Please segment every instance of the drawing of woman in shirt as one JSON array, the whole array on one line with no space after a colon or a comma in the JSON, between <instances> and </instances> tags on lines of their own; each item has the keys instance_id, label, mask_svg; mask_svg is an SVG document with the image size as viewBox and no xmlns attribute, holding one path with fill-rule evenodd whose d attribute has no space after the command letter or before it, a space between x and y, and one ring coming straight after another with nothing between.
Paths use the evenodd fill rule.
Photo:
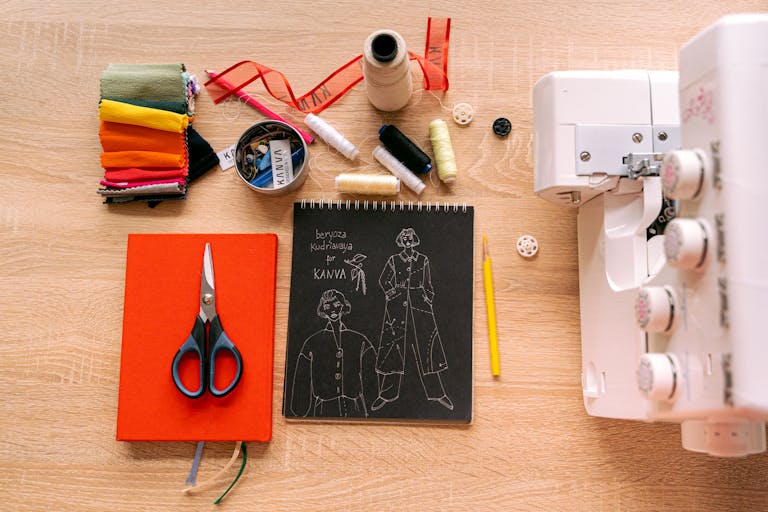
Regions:
<instances>
[{"instance_id":1,"label":"drawing of woman in shirt","mask_svg":"<svg viewBox=\"0 0 768 512\"><path fill-rule=\"evenodd\" d=\"M302 347L297 360L292 389L291 410L295 416L341 417L364 417L368 415L365 394L367 388L369 398L376 395L375 361L375 349L363 334L347 328L341 317L351 314L351 305L342 292L330 288L322 293L317 309L318 316L327 321L325 328L311 335Z\"/></svg>"},{"instance_id":2,"label":"drawing of woman in shirt","mask_svg":"<svg viewBox=\"0 0 768 512\"><path fill-rule=\"evenodd\" d=\"M418 235L411 227L402 230L396 238L396 244L403 249L389 258L379 278L379 284L385 294L386 303L376 363L376 371L379 375L379 395L371 406L371 410L378 410L387 403L399 399L406 357L413 357L417 365L421 382L427 399L438 403L452 411L454 406L444 389L441 374L448 366L438 329L432 304L435 293L432 284L428 257L414 249L420 242Z\"/></svg>"}]
</instances>

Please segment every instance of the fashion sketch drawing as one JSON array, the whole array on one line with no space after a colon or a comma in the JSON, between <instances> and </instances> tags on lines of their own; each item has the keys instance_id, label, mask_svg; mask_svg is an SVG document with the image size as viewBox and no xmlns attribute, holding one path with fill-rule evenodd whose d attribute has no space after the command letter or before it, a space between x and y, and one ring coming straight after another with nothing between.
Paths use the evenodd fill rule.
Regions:
<instances>
[{"instance_id":1,"label":"fashion sketch drawing","mask_svg":"<svg viewBox=\"0 0 768 512\"><path fill-rule=\"evenodd\" d=\"M406 366L406 358L414 359L426 399L437 403L450 410L454 407L443 386L442 375L448 367L433 308L434 290L432 285L429 258L415 249L421 242L414 229L408 227L400 231L395 241L401 251L389 257L379 278L379 284L385 295L385 306L376 362L380 393L370 408L375 411L398 399Z\"/></svg>"},{"instance_id":2,"label":"fashion sketch drawing","mask_svg":"<svg viewBox=\"0 0 768 512\"><path fill-rule=\"evenodd\" d=\"M376 352L366 336L347 327L341 318L349 316L352 310L351 305L342 292L330 288L322 293L317 308L317 316L326 322L325 327L310 336L304 343L298 356L294 375L290 407L293 414L297 416L340 417L367 417L366 390L370 401L376 394L376 378L374 369Z\"/></svg>"}]
</instances>

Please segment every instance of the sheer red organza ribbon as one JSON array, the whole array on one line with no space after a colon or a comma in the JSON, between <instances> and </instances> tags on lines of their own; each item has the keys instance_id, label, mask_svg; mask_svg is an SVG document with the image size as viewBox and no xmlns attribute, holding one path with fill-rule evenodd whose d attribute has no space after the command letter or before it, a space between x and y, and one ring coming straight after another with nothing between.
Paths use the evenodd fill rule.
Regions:
<instances>
[{"instance_id":1,"label":"sheer red organza ribbon","mask_svg":"<svg viewBox=\"0 0 768 512\"><path fill-rule=\"evenodd\" d=\"M206 90L215 103L219 103L228 97L254 81L260 79L268 93L276 99L304 113L318 113L332 104L363 79L361 61L363 55L358 55L330 75L313 89L297 98L285 76L281 72L252 61L243 61L230 67L205 83ZM450 18L428 18L428 24L425 53L423 57L409 51L409 59L417 61L423 73L425 90L447 90L449 86L447 75L448 52L450 28Z\"/></svg>"}]
</instances>

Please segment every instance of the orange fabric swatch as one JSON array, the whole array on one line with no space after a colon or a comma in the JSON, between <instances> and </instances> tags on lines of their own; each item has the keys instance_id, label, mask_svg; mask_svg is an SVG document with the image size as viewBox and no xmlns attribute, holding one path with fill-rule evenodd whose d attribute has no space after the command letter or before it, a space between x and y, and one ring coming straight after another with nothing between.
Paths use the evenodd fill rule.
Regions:
<instances>
[{"instance_id":1,"label":"orange fabric swatch","mask_svg":"<svg viewBox=\"0 0 768 512\"><path fill-rule=\"evenodd\" d=\"M270 441L272 428L272 390L277 236L273 234L161 235L130 234L128 238L122 348L117 418L117 441ZM242 377L236 388L224 398L215 398L207 392L198 399L187 398L178 391L172 380L171 367L174 355L189 335L199 308L200 281L205 242L211 243L216 293L216 308L225 331L241 353L243 361ZM182 368L182 380L188 382L183 371L195 368Z\"/></svg>"},{"instance_id":2,"label":"orange fabric swatch","mask_svg":"<svg viewBox=\"0 0 768 512\"><path fill-rule=\"evenodd\" d=\"M181 154L185 151L186 145L185 135L177 133L120 123L101 121L99 133L102 147L105 152L128 151L149 151Z\"/></svg>"},{"instance_id":3,"label":"orange fabric swatch","mask_svg":"<svg viewBox=\"0 0 768 512\"><path fill-rule=\"evenodd\" d=\"M186 154L170 153L147 151L117 151L113 152L102 152L101 157L102 168L126 168L130 167L149 168L177 168L184 167L186 163Z\"/></svg>"}]
</instances>

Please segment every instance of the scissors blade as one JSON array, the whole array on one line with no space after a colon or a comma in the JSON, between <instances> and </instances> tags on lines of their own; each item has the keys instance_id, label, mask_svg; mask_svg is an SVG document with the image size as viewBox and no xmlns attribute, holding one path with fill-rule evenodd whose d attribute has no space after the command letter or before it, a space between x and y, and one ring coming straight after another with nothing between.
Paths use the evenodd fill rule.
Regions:
<instances>
[{"instance_id":1,"label":"scissors blade","mask_svg":"<svg viewBox=\"0 0 768 512\"><path fill-rule=\"evenodd\" d=\"M210 243L206 243L202 270L200 300L200 316L204 322L210 321L215 315L215 289L213 267Z\"/></svg>"}]
</instances>

